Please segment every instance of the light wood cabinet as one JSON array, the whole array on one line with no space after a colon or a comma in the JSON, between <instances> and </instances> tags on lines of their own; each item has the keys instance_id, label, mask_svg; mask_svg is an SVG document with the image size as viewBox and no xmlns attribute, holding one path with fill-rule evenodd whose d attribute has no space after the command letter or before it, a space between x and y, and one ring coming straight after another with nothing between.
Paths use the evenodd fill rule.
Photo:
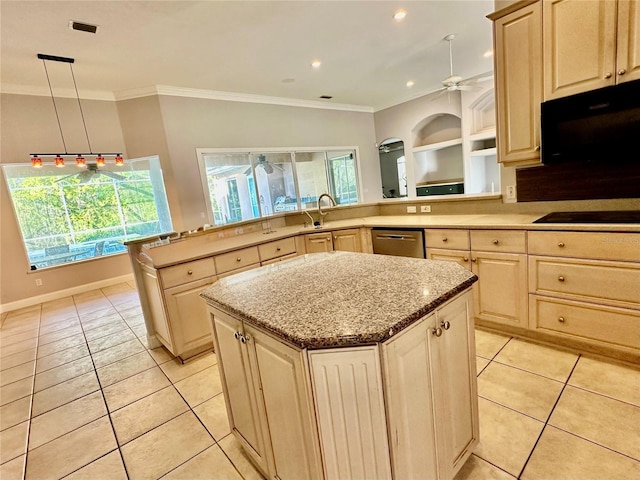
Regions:
<instances>
[{"instance_id":1,"label":"light wood cabinet","mask_svg":"<svg viewBox=\"0 0 640 480\"><path fill-rule=\"evenodd\" d=\"M259 266L260 258L257 247L251 247L237 250L227 253L214 256L214 260L218 275L236 270L245 269L248 267Z\"/></svg>"},{"instance_id":2,"label":"light wood cabinet","mask_svg":"<svg viewBox=\"0 0 640 480\"><path fill-rule=\"evenodd\" d=\"M498 162L511 165L522 165L540 163L540 104L543 98L542 85L542 5L540 0L501 17L490 16L494 21L494 58L496 93L497 133Z\"/></svg>"},{"instance_id":3,"label":"light wood cabinet","mask_svg":"<svg viewBox=\"0 0 640 480\"><path fill-rule=\"evenodd\" d=\"M471 294L466 294L460 300L450 303L422 320L383 345L385 385L394 476L399 479L437 479L452 478L469 457L479 438L473 320ZM417 449L422 455L414 455Z\"/></svg>"},{"instance_id":4,"label":"light wood cabinet","mask_svg":"<svg viewBox=\"0 0 640 480\"><path fill-rule=\"evenodd\" d=\"M362 252L362 242L360 229L348 229L322 232L305 235L306 252L311 253L328 252L336 250L343 251Z\"/></svg>"},{"instance_id":5,"label":"light wood cabinet","mask_svg":"<svg viewBox=\"0 0 640 480\"><path fill-rule=\"evenodd\" d=\"M175 351L171 330L165 310L164 301L164 297L157 271L150 267L140 264L140 268L147 301L150 312L151 320L155 331L155 335L162 344L172 353Z\"/></svg>"},{"instance_id":6,"label":"light wood cabinet","mask_svg":"<svg viewBox=\"0 0 640 480\"><path fill-rule=\"evenodd\" d=\"M640 78L640 37L638 33L640 26L640 17L637 0L545 0L543 5L544 59L544 99L548 100L596 89L626 81Z\"/></svg>"}]
</instances>

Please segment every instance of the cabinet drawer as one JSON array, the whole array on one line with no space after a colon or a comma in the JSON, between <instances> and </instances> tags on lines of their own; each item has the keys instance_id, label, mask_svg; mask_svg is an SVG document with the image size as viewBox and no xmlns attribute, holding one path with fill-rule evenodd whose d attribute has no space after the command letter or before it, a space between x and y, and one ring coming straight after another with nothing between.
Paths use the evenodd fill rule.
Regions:
<instances>
[{"instance_id":1,"label":"cabinet drawer","mask_svg":"<svg viewBox=\"0 0 640 480\"><path fill-rule=\"evenodd\" d=\"M560 299L554 299L531 295L530 304L530 328L536 330L576 337L581 337L582 339L608 343L637 349L640 345L640 311L631 310Z\"/></svg>"},{"instance_id":2,"label":"cabinet drawer","mask_svg":"<svg viewBox=\"0 0 640 480\"><path fill-rule=\"evenodd\" d=\"M529 256L530 293L587 297L583 300L601 302L613 304L620 302L625 306L636 308L640 307L640 265L631 263L565 259L561 260L547 257L541 257Z\"/></svg>"},{"instance_id":3,"label":"cabinet drawer","mask_svg":"<svg viewBox=\"0 0 640 480\"><path fill-rule=\"evenodd\" d=\"M281 256L283 257L277 257L277 258L261 262L261 266L269 265L272 264L297 257L297 253L292 253L292 254Z\"/></svg>"},{"instance_id":4,"label":"cabinet drawer","mask_svg":"<svg viewBox=\"0 0 640 480\"><path fill-rule=\"evenodd\" d=\"M259 245L258 248L261 261L265 261L296 252L295 237L290 237L288 238L282 239Z\"/></svg>"},{"instance_id":5,"label":"cabinet drawer","mask_svg":"<svg viewBox=\"0 0 640 480\"><path fill-rule=\"evenodd\" d=\"M454 229L427 229L425 232L425 243L427 248L442 248L460 250L470 250L469 238L469 234L468 230Z\"/></svg>"},{"instance_id":6,"label":"cabinet drawer","mask_svg":"<svg viewBox=\"0 0 640 480\"><path fill-rule=\"evenodd\" d=\"M530 254L610 260L631 261L640 262L640 234L630 233L578 232L549 231L529 231L528 248Z\"/></svg>"},{"instance_id":7,"label":"cabinet drawer","mask_svg":"<svg viewBox=\"0 0 640 480\"><path fill-rule=\"evenodd\" d=\"M502 230L471 230L471 250L519 253L526 253L526 231Z\"/></svg>"},{"instance_id":8,"label":"cabinet drawer","mask_svg":"<svg viewBox=\"0 0 640 480\"><path fill-rule=\"evenodd\" d=\"M251 247L239 250L215 256L214 256L216 269L219 274L246 267L259 262L260 260L257 247Z\"/></svg>"},{"instance_id":9,"label":"cabinet drawer","mask_svg":"<svg viewBox=\"0 0 640 480\"><path fill-rule=\"evenodd\" d=\"M165 268L159 270L162 281L163 288L169 288L186 283L215 275L216 271L213 260L213 258L205 258L205 259L189 262Z\"/></svg>"}]
</instances>

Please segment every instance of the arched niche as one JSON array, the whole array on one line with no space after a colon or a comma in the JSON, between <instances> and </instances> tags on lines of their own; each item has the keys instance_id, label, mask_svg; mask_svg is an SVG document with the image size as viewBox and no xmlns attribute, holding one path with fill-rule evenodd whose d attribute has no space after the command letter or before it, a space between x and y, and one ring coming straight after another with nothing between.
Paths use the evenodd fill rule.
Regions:
<instances>
[{"instance_id":1,"label":"arched niche","mask_svg":"<svg viewBox=\"0 0 640 480\"><path fill-rule=\"evenodd\" d=\"M382 198L390 198L407 197L407 191L406 164L405 158L404 143L400 138L392 137L380 142L378 149L379 153L380 168L382 184Z\"/></svg>"},{"instance_id":2,"label":"arched niche","mask_svg":"<svg viewBox=\"0 0 640 480\"><path fill-rule=\"evenodd\" d=\"M438 113L427 117L422 120L412 129L413 139L413 147L415 148L437 143L449 141L461 138L461 118L455 115L446 113Z\"/></svg>"},{"instance_id":3,"label":"arched niche","mask_svg":"<svg viewBox=\"0 0 640 480\"><path fill-rule=\"evenodd\" d=\"M470 134L479 134L496 128L496 120L495 103L494 90L490 89L475 100L469 107L471 114L471 129Z\"/></svg>"}]
</instances>

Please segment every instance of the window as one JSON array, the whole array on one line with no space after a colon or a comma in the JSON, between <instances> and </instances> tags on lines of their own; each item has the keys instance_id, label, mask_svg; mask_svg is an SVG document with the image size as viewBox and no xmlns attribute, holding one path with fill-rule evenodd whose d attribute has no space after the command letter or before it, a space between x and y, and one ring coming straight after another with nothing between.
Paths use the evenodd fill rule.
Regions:
<instances>
[{"instance_id":1,"label":"window","mask_svg":"<svg viewBox=\"0 0 640 480\"><path fill-rule=\"evenodd\" d=\"M264 217L279 213L317 207L317 199L323 193L330 193L338 204L358 203L358 175L355 149L337 150L314 150L262 149L255 152L231 152L218 149L198 149L199 162L214 225L221 225Z\"/></svg>"},{"instance_id":2,"label":"window","mask_svg":"<svg viewBox=\"0 0 640 480\"><path fill-rule=\"evenodd\" d=\"M127 251L122 241L141 236L146 236L172 231L172 225L158 156L127 161L124 166L107 165L99 168L94 164L89 163L86 168L71 167L59 168L49 164L37 169L25 164L2 165L5 177L32 270Z\"/></svg>"}]
</instances>

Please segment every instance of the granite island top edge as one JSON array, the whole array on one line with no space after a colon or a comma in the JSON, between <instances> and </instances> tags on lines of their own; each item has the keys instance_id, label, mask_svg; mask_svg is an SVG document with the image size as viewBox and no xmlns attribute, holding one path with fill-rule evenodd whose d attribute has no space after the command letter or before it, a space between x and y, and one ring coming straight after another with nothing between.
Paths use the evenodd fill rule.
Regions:
<instances>
[{"instance_id":1,"label":"granite island top edge","mask_svg":"<svg viewBox=\"0 0 640 480\"><path fill-rule=\"evenodd\" d=\"M200 293L209 305L240 319L302 349L315 349L360 346L384 342L468 288L477 280L477 276L463 267L450 262L347 252L309 254L221 279Z\"/></svg>"}]
</instances>

